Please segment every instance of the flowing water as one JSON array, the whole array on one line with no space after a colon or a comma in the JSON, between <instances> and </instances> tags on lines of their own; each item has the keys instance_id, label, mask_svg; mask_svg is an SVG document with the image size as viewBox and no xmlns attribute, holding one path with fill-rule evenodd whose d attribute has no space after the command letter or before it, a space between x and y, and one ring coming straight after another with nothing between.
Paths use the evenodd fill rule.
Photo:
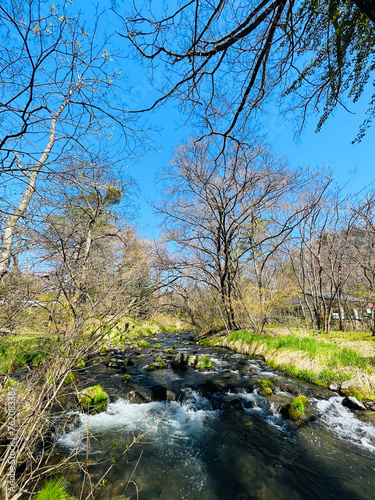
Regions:
<instances>
[{"instance_id":1,"label":"flowing water","mask_svg":"<svg viewBox=\"0 0 375 500\"><path fill-rule=\"evenodd\" d=\"M109 466L113 465L105 486L97 490L95 500L143 499L185 500L238 500L261 499L267 500L346 499L375 499L375 426L370 422L375 412L357 415L342 406L341 397L327 390L292 379L269 369L262 361L221 348L200 347L186 337L167 336L165 340L157 340L164 349L178 343L175 351L208 356L213 365L207 371L166 369L149 372L145 367L156 358L165 356L158 349L142 348L143 358L137 358L136 348L124 348L124 354L136 363L126 371L132 377L130 382L122 382L122 371L101 365L88 368L83 375L86 385L101 384L111 398L106 412L90 416L79 414L78 427L57 438L61 455L77 448L80 458L85 459L88 431L91 435L89 459L93 480L98 481ZM309 396L308 422L300 425L282 418L279 413L280 405L291 400L297 393ZM254 390L254 380L275 377L276 393L264 398ZM83 476L77 470L69 478L77 496ZM140 443L133 444L122 459L121 455L139 433L146 433ZM166 388L177 401L154 401L164 399Z\"/></svg>"}]
</instances>

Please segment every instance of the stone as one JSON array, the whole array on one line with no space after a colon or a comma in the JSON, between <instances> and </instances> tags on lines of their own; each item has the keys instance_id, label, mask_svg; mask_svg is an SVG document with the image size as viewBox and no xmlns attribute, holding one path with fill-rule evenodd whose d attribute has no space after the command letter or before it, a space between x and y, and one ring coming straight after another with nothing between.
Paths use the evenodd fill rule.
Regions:
<instances>
[{"instance_id":1,"label":"stone","mask_svg":"<svg viewBox=\"0 0 375 500\"><path fill-rule=\"evenodd\" d=\"M360 389L359 384L355 379L350 379L352 380L348 380L341 383L341 388L340 386L339 392L342 396L346 396L348 397L354 395L352 394L353 390L358 391L356 390Z\"/></svg>"},{"instance_id":2,"label":"stone","mask_svg":"<svg viewBox=\"0 0 375 500\"><path fill-rule=\"evenodd\" d=\"M136 404L142 404L147 403L152 401L152 398L147 395L146 393L142 393L137 391L129 391L127 394L127 398L129 402Z\"/></svg>"},{"instance_id":3,"label":"stone","mask_svg":"<svg viewBox=\"0 0 375 500\"><path fill-rule=\"evenodd\" d=\"M242 402L240 398L235 396L228 396L225 400L225 401L229 406L234 407L242 408Z\"/></svg>"},{"instance_id":4,"label":"stone","mask_svg":"<svg viewBox=\"0 0 375 500\"><path fill-rule=\"evenodd\" d=\"M280 412L283 417L297 421L306 420L305 410L305 406L308 404L308 400L306 396L301 395L293 399L291 403L284 404L281 408Z\"/></svg>"},{"instance_id":5,"label":"stone","mask_svg":"<svg viewBox=\"0 0 375 500\"><path fill-rule=\"evenodd\" d=\"M173 392L169 390L164 386L158 385L156 385L151 388L152 397L153 401L175 401L176 397L176 396Z\"/></svg>"},{"instance_id":6,"label":"stone","mask_svg":"<svg viewBox=\"0 0 375 500\"><path fill-rule=\"evenodd\" d=\"M295 395L297 395L299 392L297 388L291 385L280 383L278 385L280 391L289 393Z\"/></svg>"},{"instance_id":7,"label":"stone","mask_svg":"<svg viewBox=\"0 0 375 500\"><path fill-rule=\"evenodd\" d=\"M343 406L353 410L366 411L366 407L356 398L353 396L348 396L347 398L346 396L342 402Z\"/></svg>"},{"instance_id":8,"label":"stone","mask_svg":"<svg viewBox=\"0 0 375 500\"><path fill-rule=\"evenodd\" d=\"M334 392L337 392L338 390L338 385L336 383L332 383L331 385L330 383L329 389Z\"/></svg>"},{"instance_id":9,"label":"stone","mask_svg":"<svg viewBox=\"0 0 375 500\"><path fill-rule=\"evenodd\" d=\"M188 358L187 365L190 367L195 367L196 363L197 363L198 357L194 355L189 355Z\"/></svg>"},{"instance_id":10,"label":"stone","mask_svg":"<svg viewBox=\"0 0 375 500\"><path fill-rule=\"evenodd\" d=\"M177 353L174 357L172 362L172 366L176 368L182 369L186 369L187 368L188 360L188 355L184 352L180 352L182 353Z\"/></svg>"},{"instance_id":11,"label":"stone","mask_svg":"<svg viewBox=\"0 0 375 500\"><path fill-rule=\"evenodd\" d=\"M77 396L78 401L82 407L83 411L92 414L96 414L105 411L108 404L108 395L100 385L96 385L87 388L79 392Z\"/></svg>"}]
</instances>

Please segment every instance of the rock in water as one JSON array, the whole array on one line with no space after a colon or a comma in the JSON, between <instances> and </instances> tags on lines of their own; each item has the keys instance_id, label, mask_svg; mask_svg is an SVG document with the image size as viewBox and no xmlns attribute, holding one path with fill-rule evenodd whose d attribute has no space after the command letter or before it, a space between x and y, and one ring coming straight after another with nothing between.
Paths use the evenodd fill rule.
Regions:
<instances>
[{"instance_id":1,"label":"rock in water","mask_svg":"<svg viewBox=\"0 0 375 500\"><path fill-rule=\"evenodd\" d=\"M84 412L92 414L96 414L105 411L108 403L108 395L100 385L96 385L87 388L79 392L77 398Z\"/></svg>"},{"instance_id":2,"label":"rock in water","mask_svg":"<svg viewBox=\"0 0 375 500\"><path fill-rule=\"evenodd\" d=\"M350 409L355 410L366 411L366 407L356 398L353 396L347 396L342 402L343 406L347 407Z\"/></svg>"},{"instance_id":3,"label":"rock in water","mask_svg":"<svg viewBox=\"0 0 375 500\"><path fill-rule=\"evenodd\" d=\"M187 368L188 360L188 356L186 353L182 352L183 353L177 353L174 357L172 362L172 366L176 368L184 369Z\"/></svg>"}]
</instances>

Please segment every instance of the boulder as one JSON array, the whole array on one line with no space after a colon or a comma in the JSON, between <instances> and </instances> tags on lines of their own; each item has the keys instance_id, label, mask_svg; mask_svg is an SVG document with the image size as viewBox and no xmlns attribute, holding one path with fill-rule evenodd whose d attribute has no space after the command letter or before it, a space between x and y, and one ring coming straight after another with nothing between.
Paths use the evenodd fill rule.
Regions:
<instances>
[{"instance_id":1,"label":"boulder","mask_svg":"<svg viewBox=\"0 0 375 500\"><path fill-rule=\"evenodd\" d=\"M348 380L341 383L341 386L339 390L340 395L348 397L353 395L353 391L358 392L356 391L360 390L360 386L359 382L354 379L350 379L352 380Z\"/></svg>"},{"instance_id":2,"label":"boulder","mask_svg":"<svg viewBox=\"0 0 375 500\"><path fill-rule=\"evenodd\" d=\"M87 388L79 392L77 396L78 401L82 407L84 412L92 414L96 414L105 411L108 404L108 395L100 385L96 385Z\"/></svg>"},{"instance_id":3,"label":"boulder","mask_svg":"<svg viewBox=\"0 0 375 500\"><path fill-rule=\"evenodd\" d=\"M175 401L176 397L176 396L173 392L169 390L164 386L158 385L156 385L151 388L152 397L153 401Z\"/></svg>"},{"instance_id":4,"label":"boulder","mask_svg":"<svg viewBox=\"0 0 375 500\"><path fill-rule=\"evenodd\" d=\"M306 420L305 407L308 403L308 398L302 395L293 399L291 403L284 404L281 408L280 412L283 417L293 420L298 421Z\"/></svg>"},{"instance_id":5,"label":"boulder","mask_svg":"<svg viewBox=\"0 0 375 500\"><path fill-rule=\"evenodd\" d=\"M348 396L347 398L346 396L342 402L343 406L353 410L366 411L366 407L356 398L353 396Z\"/></svg>"},{"instance_id":6,"label":"boulder","mask_svg":"<svg viewBox=\"0 0 375 500\"><path fill-rule=\"evenodd\" d=\"M142 404L147 403L152 401L152 398L148 396L149 395L143 392L142 393L137 391L129 391L127 394L127 398L129 402L136 404Z\"/></svg>"},{"instance_id":7,"label":"boulder","mask_svg":"<svg viewBox=\"0 0 375 500\"><path fill-rule=\"evenodd\" d=\"M332 383L331 385L330 383L329 389L334 392L337 392L338 390L338 385L336 383Z\"/></svg>"},{"instance_id":8,"label":"boulder","mask_svg":"<svg viewBox=\"0 0 375 500\"><path fill-rule=\"evenodd\" d=\"M177 353L174 357L172 362L172 366L175 368L181 369L185 369L187 368L188 360L188 355L184 352L180 352L182 353Z\"/></svg>"}]
</instances>

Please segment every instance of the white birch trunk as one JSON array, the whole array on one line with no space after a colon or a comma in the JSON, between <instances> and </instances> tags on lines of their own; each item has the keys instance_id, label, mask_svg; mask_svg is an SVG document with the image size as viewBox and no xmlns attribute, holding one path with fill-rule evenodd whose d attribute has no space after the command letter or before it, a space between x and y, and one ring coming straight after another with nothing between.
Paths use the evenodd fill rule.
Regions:
<instances>
[{"instance_id":1,"label":"white birch trunk","mask_svg":"<svg viewBox=\"0 0 375 500\"><path fill-rule=\"evenodd\" d=\"M48 142L42 155L34 167L28 177L28 182L24 193L18 206L11 215L9 215L6 221L6 225L2 239L0 254L0 280L7 272L11 262L14 239L16 232L19 219L23 216L28 208L30 201L35 190L37 178L40 171L43 167L48 159L56 139L56 124L62 112L69 103L73 92L82 84L79 81L69 92L66 98L54 115L51 116L51 124Z\"/></svg>"}]
</instances>

